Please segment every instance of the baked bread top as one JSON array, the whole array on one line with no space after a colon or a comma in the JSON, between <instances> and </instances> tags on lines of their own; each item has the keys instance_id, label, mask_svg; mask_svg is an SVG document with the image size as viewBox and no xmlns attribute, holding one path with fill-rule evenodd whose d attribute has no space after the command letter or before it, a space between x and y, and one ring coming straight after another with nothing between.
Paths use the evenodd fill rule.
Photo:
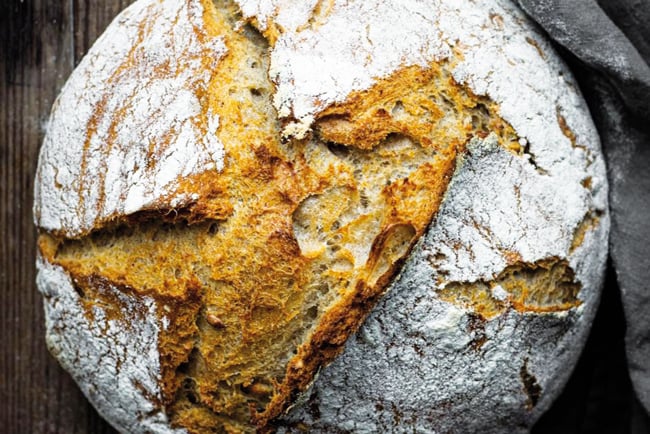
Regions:
<instances>
[{"instance_id":1,"label":"baked bread top","mask_svg":"<svg viewBox=\"0 0 650 434\"><path fill-rule=\"evenodd\" d=\"M569 73L521 13L506 1L300 2L137 1L115 20L78 66L56 102L40 158L36 184L35 217L41 232L38 282L46 302L49 347L101 413L118 428L128 432L217 431L240 432L279 424L287 429L331 430L349 423L352 430L452 426L464 417L469 424L494 404L476 389L511 397L492 419L520 415L529 424L552 398L567 375L556 367L573 363L596 306L605 256L608 223L604 166L595 130ZM277 418L310 386L317 372L335 358L392 281L392 291L360 333L372 339L351 340L344 355L323 372L309 393L317 397L279 422ZM389 348L415 349L419 357L395 356ZM473 381L451 381L461 365ZM554 360L538 380L533 374L549 356ZM441 405L451 391L467 397ZM491 377L513 372L521 375L499 382Z\"/></svg>"}]
</instances>

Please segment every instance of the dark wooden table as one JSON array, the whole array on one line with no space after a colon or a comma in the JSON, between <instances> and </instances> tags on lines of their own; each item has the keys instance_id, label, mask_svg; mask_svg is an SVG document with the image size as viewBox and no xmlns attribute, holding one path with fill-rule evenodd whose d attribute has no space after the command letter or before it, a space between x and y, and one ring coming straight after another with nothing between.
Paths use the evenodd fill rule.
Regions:
<instances>
[{"instance_id":1,"label":"dark wooden table","mask_svg":"<svg viewBox=\"0 0 650 434\"><path fill-rule=\"evenodd\" d=\"M32 221L33 177L50 107L71 71L114 16L133 0L0 0L0 172L0 434L79 433L115 433L87 402L72 380L48 353L44 341L44 321L41 297L35 286L35 232ZM615 284L610 280L596 325L582 359L563 396L535 428L534 433L648 433L650 425L634 398L626 372L623 345L624 322Z\"/></svg>"},{"instance_id":2,"label":"dark wooden table","mask_svg":"<svg viewBox=\"0 0 650 434\"><path fill-rule=\"evenodd\" d=\"M100 0L0 0L0 160L0 433L111 433L116 432L96 414L71 379L48 353L44 341L44 318L41 298L35 287L35 232L32 221L33 176L51 105L72 70L114 16L133 0L104 1Z\"/></svg>"}]
</instances>

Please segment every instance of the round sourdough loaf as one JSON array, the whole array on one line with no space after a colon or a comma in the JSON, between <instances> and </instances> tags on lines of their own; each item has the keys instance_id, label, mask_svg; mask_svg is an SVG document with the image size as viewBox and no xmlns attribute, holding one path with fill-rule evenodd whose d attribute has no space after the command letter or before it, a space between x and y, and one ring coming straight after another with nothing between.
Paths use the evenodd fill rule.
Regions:
<instances>
[{"instance_id":1,"label":"round sourdough loaf","mask_svg":"<svg viewBox=\"0 0 650 434\"><path fill-rule=\"evenodd\" d=\"M299 1L269 0L138 0L115 19L74 71L53 108L37 169L34 212L39 231L38 286L44 297L48 347L101 414L120 431L136 433L281 432L525 432L560 392L578 357L597 306L607 253L608 215L605 169L596 132L574 81L541 33L507 0Z\"/></svg>"}]
</instances>

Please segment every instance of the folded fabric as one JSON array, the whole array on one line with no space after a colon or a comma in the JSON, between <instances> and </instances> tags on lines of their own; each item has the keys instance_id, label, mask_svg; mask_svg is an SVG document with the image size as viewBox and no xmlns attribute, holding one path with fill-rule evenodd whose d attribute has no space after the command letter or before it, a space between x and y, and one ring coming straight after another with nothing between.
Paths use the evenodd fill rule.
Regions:
<instances>
[{"instance_id":1,"label":"folded fabric","mask_svg":"<svg viewBox=\"0 0 650 434\"><path fill-rule=\"evenodd\" d=\"M599 131L608 165L612 219L610 238L610 252L622 298L626 321L626 352L630 374L636 394L646 410L650 413L650 25L650 0L518 0L521 7L564 49L588 103Z\"/></svg>"}]
</instances>

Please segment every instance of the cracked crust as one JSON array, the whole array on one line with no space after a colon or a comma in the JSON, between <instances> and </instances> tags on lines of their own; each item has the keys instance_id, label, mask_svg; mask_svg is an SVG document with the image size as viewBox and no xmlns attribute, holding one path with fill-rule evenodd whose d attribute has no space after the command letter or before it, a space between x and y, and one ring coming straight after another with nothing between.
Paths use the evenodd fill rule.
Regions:
<instances>
[{"instance_id":1,"label":"cracked crust","mask_svg":"<svg viewBox=\"0 0 650 434\"><path fill-rule=\"evenodd\" d=\"M603 165L595 132L568 75L545 42L506 1L462 2L408 0L402 3L217 1L155 2L140 0L116 20L72 77L54 109L37 176L35 215L40 229L39 288L45 294L50 348L109 422L128 432L241 432L292 429L369 431L414 428L441 430L473 421L491 402L486 392L509 397L493 416L529 424L554 395L565 375L539 369L541 357L554 353L558 362L571 364L591 318L597 298L608 222ZM112 404L105 403L110 389L97 367L130 383ZM72 347L67 323L77 324L81 353ZM449 375L463 369L472 382L464 385ZM387 378L382 386L363 378L368 371ZM147 333L143 348L127 343L138 333ZM347 341L371 310L373 315L354 340ZM108 348L105 357L89 357L95 344ZM383 335L361 339L379 322ZM440 402L437 393L465 397ZM79 100L83 103L76 118L68 114ZM398 396L398 378L409 398ZM501 382L489 382L504 373L512 375ZM448 366L429 366L448 357ZM309 392L307 407L297 398Z\"/></svg>"}]
</instances>

